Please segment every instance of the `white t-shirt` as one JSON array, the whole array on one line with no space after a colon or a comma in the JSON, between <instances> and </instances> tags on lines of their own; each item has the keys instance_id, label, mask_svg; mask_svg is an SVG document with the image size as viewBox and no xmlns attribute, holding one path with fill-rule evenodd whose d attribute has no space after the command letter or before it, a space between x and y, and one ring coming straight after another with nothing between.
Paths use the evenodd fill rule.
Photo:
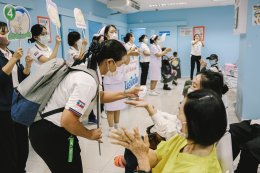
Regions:
<instances>
[{"instance_id":1,"label":"white t-shirt","mask_svg":"<svg viewBox=\"0 0 260 173\"><path fill-rule=\"evenodd\" d=\"M80 53L80 51L71 46L68 51L67 58L68 61L70 62L74 62L75 61L74 58L76 55L78 57Z\"/></svg>"},{"instance_id":2,"label":"white t-shirt","mask_svg":"<svg viewBox=\"0 0 260 173\"><path fill-rule=\"evenodd\" d=\"M51 98L47 104L43 112L41 113L45 113L59 108L65 107L65 109L69 110L75 114L75 115L79 116L81 121L87 119L93 107L96 105L96 101L92 101L95 97L97 90L97 84L93 77L90 75L84 72L80 71L76 71L74 72L70 72L62 81L55 90ZM61 126L61 117L62 113L57 113L44 118L47 120L53 123L58 126Z\"/></svg>"},{"instance_id":3,"label":"white t-shirt","mask_svg":"<svg viewBox=\"0 0 260 173\"><path fill-rule=\"evenodd\" d=\"M193 45L193 43L196 41L192 41L191 44L192 45L191 50L191 55L197 56L201 56L201 51L202 45L201 41L200 41Z\"/></svg>"},{"instance_id":4,"label":"white t-shirt","mask_svg":"<svg viewBox=\"0 0 260 173\"><path fill-rule=\"evenodd\" d=\"M150 62L150 56L148 56L144 55L144 51L150 52L150 50L148 46L146 46L148 45L142 42L140 46L140 55L141 59L140 57L140 62Z\"/></svg>"},{"instance_id":5,"label":"white t-shirt","mask_svg":"<svg viewBox=\"0 0 260 173\"><path fill-rule=\"evenodd\" d=\"M14 88L18 86L19 85L18 74L18 69L17 64L15 64L12 70L12 76L13 86ZM6 59L10 60L12 58L12 54L7 48L7 51L4 50L0 48L0 50L4 55Z\"/></svg>"},{"instance_id":6,"label":"white t-shirt","mask_svg":"<svg viewBox=\"0 0 260 173\"><path fill-rule=\"evenodd\" d=\"M151 116L152 122L153 120L154 125L151 129L151 132L156 132L161 136L165 138L166 138L166 140L170 139L173 136L177 134L177 128L176 130L177 122L177 117L178 116L174 115L164 112L160 112L162 111L157 110L157 113L155 115Z\"/></svg>"},{"instance_id":7,"label":"white t-shirt","mask_svg":"<svg viewBox=\"0 0 260 173\"><path fill-rule=\"evenodd\" d=\"M41 47L40 45L36 43L33 47L29 49L29 53L30 55L36 63L34 63L37 70L37 66L38 67L42 64L44 64L39 61L39 58L43 56L49 58L52 53L51 47L50 49L48 46L45 48Z\"/></svg>"}]
</instances>

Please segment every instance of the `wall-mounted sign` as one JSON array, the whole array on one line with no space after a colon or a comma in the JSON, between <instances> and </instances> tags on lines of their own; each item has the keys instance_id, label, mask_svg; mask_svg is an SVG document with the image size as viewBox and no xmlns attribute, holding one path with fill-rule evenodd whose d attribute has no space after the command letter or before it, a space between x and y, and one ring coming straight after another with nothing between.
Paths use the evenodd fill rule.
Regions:
<instances>
[{"instance_id":1,"label":"wall-mounted sign","mask_svg":"<svg viewBox=\"0 0 260 173\"><path fill-rule=\"evenodd\" d=\"M37 17L38 24L40 24L44 26L46 28L48 37L48 43L51 43L52 41L51 31L50 24L50 19L48 17L38 16Z\"/></svg>"},{"instance_id":2,"label":"wall-mounted sign","mask_svg":"<svg viewBox=\"0 0 260 173\"><path fill-rule=\"evenodd\" d=\"M193 27L184 27L180 28L180 35L183 36L192 36L193 31L192 28Z\"/></svg>"},{"instance_id":3,"label":"wall-mounted sign","mask_svg":"<svg viewBox=\"0 0 260 173\"><path fill-rule=\"evenodd\" d=\"M170 36L170 33L172 32L168 31L159 31L159 36L162 36L165 32L166 36Z\"/></svg>"},{"instance_id":4,"label":"wall-mounted sign","mask_svg":"<svg viewBox=\"0 0 260 173\"><path fill-rule=\"evenodd\" d=\"M193 38L195 34L201 35L200 36L201 40L204 41L205 39L205 26L197 26L193 27Z\"/></svg>"}]
</instances>

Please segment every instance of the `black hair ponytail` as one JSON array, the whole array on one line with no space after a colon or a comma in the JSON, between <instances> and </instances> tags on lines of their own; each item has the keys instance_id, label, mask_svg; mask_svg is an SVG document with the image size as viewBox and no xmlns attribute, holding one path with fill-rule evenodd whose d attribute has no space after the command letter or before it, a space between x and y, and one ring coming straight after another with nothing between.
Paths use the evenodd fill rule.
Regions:
<instances>
[{"instance_id":1,"label":"black hair ponytail","mask_svg":"<svg viewBox=\"0 0 260 173\"><path fill-rule=\"evenodd\" d=\"M33 43L37 41L34 39L35 36L39 36L42 32L44 27L46 30L46 27L40 24L36 24L34 25L33 25L31 29L32 37L32 38L28 39L28 43Z\"/></svg>"}]
</instances>

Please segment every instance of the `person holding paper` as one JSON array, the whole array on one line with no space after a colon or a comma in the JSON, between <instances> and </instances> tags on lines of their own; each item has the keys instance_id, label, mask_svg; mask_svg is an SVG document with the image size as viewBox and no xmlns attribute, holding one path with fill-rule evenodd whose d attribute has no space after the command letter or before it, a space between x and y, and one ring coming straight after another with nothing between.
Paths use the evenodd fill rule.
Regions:
<instances>
[{"instance_id":1,"label":"person holding paper","mask_svg":"<svg viewBox=\"0 0 260 173\"><path fill-rule=\"evenodd\" d=\"M81 38L80 33L76 31L75 31L68 33L68 43L70 47L68 51L68 61L73 62L77 60L82 60L84 52L86 51L86 46L88 42L86 38L82 39Z\"/></svg>"},{"instance_id":2,"label":"person holding paper","mask_svg":"<svg viewBox=\"0 0 260 173\"><path fill-rule=\"evenodd\" d=\"M27 56L25 60L26 64L24 68L20 61L23 55L23 49L19 48L14 52L8 49L8 46L10 43L6 36L9 31L6 23L0 21L0 97L0 125L1 137L2 139L0 143L0 154L3 158L0 163L1 172L15 173L19 172L20 173L25 171L26 163L28 156L28 131L26 126L13 122L11 118L11 109L12 101L13 89L19 85L30 73L31 66L33 61L31 57Z\"/></svg>"},{"instance_id":3,"label":"person holding paper","mask_svg":"<svg viewBox=\"0 0 260 173\"><path fill-rule=\"evenodd\" d=\"M35 45L31 48L29 49L29 53L32 57L36 63L36 67L37 65L38 67L42 64L48 61L57 57L57 55L61 42L61 38L57 34L56 39L56 43L53 51L47 46L49 39L47 31L44 25L36 24L31 28L32 38L27 40L30 43L35 43Z\"/></svg>"}]
</instances>

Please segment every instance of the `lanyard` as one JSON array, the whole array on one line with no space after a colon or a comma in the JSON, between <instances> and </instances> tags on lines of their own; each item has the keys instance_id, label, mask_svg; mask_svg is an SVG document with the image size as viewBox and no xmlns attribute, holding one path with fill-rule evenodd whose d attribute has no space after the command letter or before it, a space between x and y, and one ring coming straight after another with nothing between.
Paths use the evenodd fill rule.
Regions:
<instances>
[{"instance_id":1,"label":"lanyard","mask_svg":"<svg viewBox=\"0 0 260 173\"><path fill-rule=\"evenodd\" d=\"M68 138L69 142L69 146L68 157L68 162L72 162L73 158L73 150L74 142L74 138L72 135Z\"/></svg>"}]
</instances>

